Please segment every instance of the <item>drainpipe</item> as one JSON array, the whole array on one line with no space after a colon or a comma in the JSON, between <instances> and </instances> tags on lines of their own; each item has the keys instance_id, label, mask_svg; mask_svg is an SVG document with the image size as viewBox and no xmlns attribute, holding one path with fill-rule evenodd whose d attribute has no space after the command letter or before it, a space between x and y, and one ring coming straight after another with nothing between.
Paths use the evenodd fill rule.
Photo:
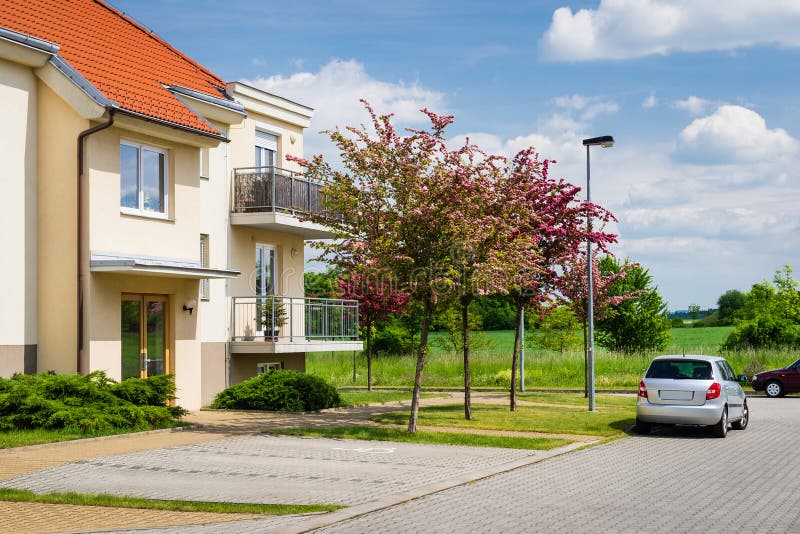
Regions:
<instances>
[{"instance_id":1,"label":"drainpipe","mask_svg":"<svg viewBox=\"0 0 800 534\"><path fill-rule=\"evenodd\" d=\"M107 107L106 109L109 115L108 121L83 131L78 135L77 142L77 356L77 373L83 374L83 368L82 362L84 348L83 344L84 330L83 305L83 285L85 277L82 260L84 245L82 236L83 222L83 198L84 160L84 141L89 136L113 125L115 108Z\"/></svg>"}]
</instances>

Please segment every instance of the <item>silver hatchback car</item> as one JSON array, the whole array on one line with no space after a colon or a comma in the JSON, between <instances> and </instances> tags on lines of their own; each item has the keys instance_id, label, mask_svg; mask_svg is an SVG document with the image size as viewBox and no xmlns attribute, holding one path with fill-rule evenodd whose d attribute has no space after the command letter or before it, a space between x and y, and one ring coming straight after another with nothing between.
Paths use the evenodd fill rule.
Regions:
<instances>
[{"instance_id":1,"label":"silver hatchback car","mask_svg":"<svg viewBox=\"0 0 800 534\"><path fill-rule=\"evenodd\" d=\"M697 355L664 355L653 360L639 386L636 410L636 428L638 433L645 434L650 432L652 424L708 425L713 427L715 436L725 438L730 424L735 429L744 430L750 417L745 394L727 361L722 357Z\"/></svg>"}]
</instances>

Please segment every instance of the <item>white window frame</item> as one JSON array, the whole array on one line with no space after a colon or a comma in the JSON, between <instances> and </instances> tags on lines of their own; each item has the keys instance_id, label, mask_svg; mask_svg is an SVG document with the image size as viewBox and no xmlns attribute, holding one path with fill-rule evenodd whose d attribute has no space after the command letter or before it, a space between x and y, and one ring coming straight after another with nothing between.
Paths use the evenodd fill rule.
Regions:
<instances>
[{"instance_id":1,"label":"white window frame","mask_svg":"<svg viewBox=\"0 0 800 534\"><path fill-rule=\"evenodd\" d=\"M169 174L169 159L168 151L162 148L152 146L120 139L120 145L138 149L138 181L137 188L138 208L133 208L120 205L120 212L126 214L162 219L169 219L169 191L170 187ZM164 211L162 212L144 209L144 191L142 185L142 167L143 163L142 150L148 150L164 156L164 194L163 203ZM121 157L120 159L120 188L122 181ZM119 200L121 203L121 194Z\"/></svg>"},{"instance_id":2,"label":"white window frame","mask_svg":"<svg viewBox=\"0 0 800 534\"><path fill-rule=\"evenodd\" d=\"M258 363L256 367L257 376L265 373L270 370L282 370L283 366L282 362L268 362L266 363Z\"/></svg>"},{"instance_id":3,"label":"white window frame","mask_svg":"<svg viewBox=\"0 0 800 534\"><path fill-rule=\"evenodd\" d=\"M206 268L210 267L210 234L200 234L200 257L201 267ZM210 292L210 279L206 278L200 279L200 295L201 301L211 301Z\"/></svg>"}]
</instances>

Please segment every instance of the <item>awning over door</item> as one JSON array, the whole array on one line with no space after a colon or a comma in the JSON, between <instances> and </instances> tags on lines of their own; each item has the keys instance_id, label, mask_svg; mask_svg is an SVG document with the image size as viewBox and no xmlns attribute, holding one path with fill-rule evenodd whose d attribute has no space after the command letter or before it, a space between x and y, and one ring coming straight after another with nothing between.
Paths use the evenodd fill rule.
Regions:
<instances>
[{"instance_id":1,"label":"awning over door","mask_svg":"<svg viewBox=\"0 0 800 534\"><path fill-rule=\"evenodd\" d=\"M203 279L237 278L242 273L236 270L202 267L199 261L191 261L175 259L130 256L92 252L90 259L90 272L106 272L150 276Z\"/></svg>"}]
</instances>

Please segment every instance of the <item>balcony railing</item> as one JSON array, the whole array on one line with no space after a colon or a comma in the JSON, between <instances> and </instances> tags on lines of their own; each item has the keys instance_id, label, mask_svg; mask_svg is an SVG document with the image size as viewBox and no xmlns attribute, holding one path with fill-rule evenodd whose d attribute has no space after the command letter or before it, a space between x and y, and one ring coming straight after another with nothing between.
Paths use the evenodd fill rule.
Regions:
<instances>
[{"instance_id":1,"label":"balcony railing","mask_svg":"<svg viewBox=\"0 0 800 534\"><path fill-rule=\"evenodd\" d=\"M295 172L277 167L254 167L252 168L239 168L234 170L233 211L237 213L260 212L284 212L293 213L297 212L316 213L320 214L324 212L323 204L322 183L310 180Z\"/></svg>"},{"instance_id":2,"label":"balcony railing","mask_svg":"<svg viewBox=\"0 0 800 534\"><path fill-rule=\"evenodd\" d=\"M274 296L261 297L232 297L232 341L255 341L253 340L298 342L309 341L355 341L359 340L358 302L353 300Z\"/></svg>"}]
</instances>

